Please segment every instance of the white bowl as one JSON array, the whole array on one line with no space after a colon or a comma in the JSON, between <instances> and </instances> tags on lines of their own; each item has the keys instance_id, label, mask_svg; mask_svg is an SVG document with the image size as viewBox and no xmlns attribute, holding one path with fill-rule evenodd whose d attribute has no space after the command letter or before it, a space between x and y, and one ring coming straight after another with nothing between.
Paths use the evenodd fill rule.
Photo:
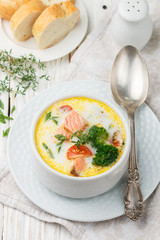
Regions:
<instances>
[{"instance_id":1,"label":"white bowl","mask_svg":"<svg viewBox=\"0 0 160 240\"><path fill-rule=\"evenodd\" d=\"M126 142L123 154L116 164L109 170L101 174L95 176L87 177L74 177L63 174L53 169L48 165L45 162L41 157L37 149L35 142L35 130L37 122L39 118L44 111L46 109L55 102L63 99L61 98L57 98L53 100L53 101L42 107L42 109L37 113L32 125L31 130L31 148L33 156L33 166L35 173L38 177L42 184L43 184L48 188L53 191L61 195L72 198L87 198L96 196L101 194L107 191L113 187L120 180L124 173L126 169L130 150L130 146L131 140L129 127L127 122L123 115L116 106L102 98L94 98L87 94L87 96L82 95L85 97L95 99L100 101L104 103L113 109L118 115L121 119L123 123L126 133ZM67 95L62 98L64 99L72 97L80 97L73 95L73 96L65 94Z\"/></svg>"}]
</instances>

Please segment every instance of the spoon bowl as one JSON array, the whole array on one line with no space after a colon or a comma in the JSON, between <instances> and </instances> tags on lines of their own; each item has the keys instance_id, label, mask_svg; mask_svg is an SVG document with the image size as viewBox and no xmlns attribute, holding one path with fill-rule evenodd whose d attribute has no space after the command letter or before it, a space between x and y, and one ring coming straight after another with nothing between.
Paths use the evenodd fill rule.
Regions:
<instances>
[{"instance_id":1,"label":"spoon bowl","mask_svg":"<svg viewBox=\"0 0 160 240\"><path fill-rule=\"evenodd\" d=\"M128 111L135 111L137 107L139 107L145 100L147 96L149 82L148 79L148 72L145 63L143 59L139 53L134 47L130 46L125 46L127 47L122 48L115 60L112 68L111 77L111 90L114 98L116 102Z\"/></svg>"},{"instance_id":2,"label":"spoon bowl","mask_svg":"<svg viewBox=\"0 0 160 240\"><path fill-rule=\"evenodd\" d=\"M136 157L135 140L135 132L134 113L137 108L144 102L147 97L149 82L148 73L146 65L143 59L137 49L131 46L126 46L120 51L115 60L112 68L111 75L111 79L110 83L112 94L116 102L127 111L128 115L131 134L131 151L129 157L128 171L127 178L127 188L124 196L125 212L128 217L134 221L141 217L143 208L143 197L139 185L139 173L137 165Z\"/></svg>"}]
</instances>

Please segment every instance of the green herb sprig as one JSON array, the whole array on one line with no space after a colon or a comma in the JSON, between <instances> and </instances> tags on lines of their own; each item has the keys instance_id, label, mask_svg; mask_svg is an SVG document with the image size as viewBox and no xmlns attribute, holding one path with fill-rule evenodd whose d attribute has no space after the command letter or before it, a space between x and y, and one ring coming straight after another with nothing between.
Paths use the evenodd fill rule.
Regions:
<instances>
[{"instance_id":1,"label":"green herb sprig","mask_svg":"<svg viewBox=\"0 0 160 240\"><path fill-rule=\"evenodd\" d=\"M50 76L44 73L44 71L46 67L45 63L42 62L38 60L31 54L15 58L12 55L12 50L8 51L4 50L0 50L0 71L4 73L4 77L0 79L0 94L5 93L3 92L12 93L13 91L15 98L18 94L23 95L25 95L27 90L30 88L35 91L39 84L39 79L43 79L48 81L50 78ZM9 120L13 120L14 119L9 116L5 116L2 111L3 109L4 111L4 105L2 101L0 99L0 122L4 124L5 124L7 119ZM3 131L3 136L7 136L9 132L8 128L6 131ZM11 85L12 82L16 82L15 87L12 88ZM13 106L11 110L12 115L15 110L15 106ZM38 78L37 70L42 70L40 71L40 75Z\"/></svg>"},{"instance_id":2,"label":"green herb sprig","mask_svg":"<svg viewBox=\"0 0 160 240\"><path fill-rule=\"evenodd\" d=\"M51 120L57 125L58 125L58 121L57 120L58 116L52 116L52 115L51 111L47 113L45 117L45 122L49 120Z\"/></svg>"},{"instance_id":3,"label":"green herb sprig","mask_svg":"<svg viewBox=\"0 0 160 240\"><path fill-rule=\"evenodd\" d=\"M72 135L71 139L75 138L75 137L79 139L77 141L73 141L72 139L72 143L74 143L77 147L79 150L80 146L80 145L84 145L88 143L89 141L89 136L88 135L84 133L80 130L81 131L77 131Z\"/></svg>"},{"instance_id":4,"label":"green herb sprig","mask_svg":"<svg viewBox=\"0 0 160 240\"><path fill-rule=\"evenodd\" d=\"M9 52L5 50L1 50L0 53L0 70L5 73L5 75L4 79L0 79L0 92L14 92L16 97L17 95L18 94L25 95L26 92L28 88L32 88L35 91L39 83L37 75L37 69L41 70L43 71L46 67L46 66L43 62L39 61L31 54L27 56L21 56L15 59L12 55L12 50L9 51ZM49 80L49 76L43 73L39 78L42 79ZM11 88L10 85L11 81L15 81L17 83L15 87L16 88Z\"/></svg>"},{"instance_id":5,"label":"green herb sprig","mask_svg":"<svg viewBox=\"0 0 160 240\"><path fill-rule=\"evenodd\" d=\"M55 134L55 139L56 137L59 142L58 144L57 142L58 150L58 154L60 152L62 145L65 140L68 140L66 137L61 134L57 134L56 136Z\"/></svg>"},{"instance_id":6,"label":"green herb sprig","mask_svg":"<svg viewBox=\"0 0 160 240\"><path fill-rule=\"evenodd\" d=\"M53 153L49 147L43 142L42 144L45 149L46 149L50 156L50 157L54 159L54 157Z\"/></svg>"},{"instance_id":7,"label":"green herb sprig","mask_svg":"<svg viewBox=\"0 0 160 240\"><path fill-rule=\"evenodd\" d=\"M13 120L13 118L11 117L5 116L3 112L2 112L3 109L4 111L4 105L1 99L0 102L0 122L3 124L7 123L6 122L6 120ZM1 109L2 109L2 110L1 110Z\"/></svg>"},{"instance_id":8,"label":"green herb sprig","mask_svg":"<svg viewBox=\"0 0 160 240\"><path fill-rule=\"evenodd\" d=\"M3 112L1 111L4 110L4 104L0 98L0 121L2 124L6 124L6 120L13 120L13 118L11 117L5 116ZM9 133L10 129L10 126L9 128L4 131L3 129L3 137L7 137ZM11 111L11 115L15 110L15 107L14 105Z\"/></svg>"}]
</instances>

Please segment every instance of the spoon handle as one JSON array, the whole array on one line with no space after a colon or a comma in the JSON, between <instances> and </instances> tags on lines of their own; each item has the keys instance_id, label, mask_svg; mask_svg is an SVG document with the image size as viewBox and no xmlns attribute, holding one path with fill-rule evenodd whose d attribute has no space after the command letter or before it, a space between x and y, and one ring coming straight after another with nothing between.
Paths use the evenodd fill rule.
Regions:
<instances>
[{"instance_id":1,"label":"spoon handle","mask_svg":"<svg viewBox=\"0 0 160 240\"><path fill-rule=\"evenodd\" d=\"M128 114L129 120L129 122L131 134L132 143L131 141L131 150L129 158L129 163L127 177L127 186L124 197L125 211L126 215L132 220L134 221L141 217L143 208L143 198L139 185L139 172L137 166L136 158L135 139L135 128L134 117L134 113L130 113Z\"/></svg>"}]
</instances>

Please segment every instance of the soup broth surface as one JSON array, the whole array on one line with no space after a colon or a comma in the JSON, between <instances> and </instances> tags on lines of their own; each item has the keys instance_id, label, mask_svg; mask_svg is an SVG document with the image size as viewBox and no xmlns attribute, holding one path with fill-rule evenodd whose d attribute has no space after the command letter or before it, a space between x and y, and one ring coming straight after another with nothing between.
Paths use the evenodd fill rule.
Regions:
<instances>
[{"instance_id":1,"label":"soup broth surface","mask_svg":"<svg viewBox=\"0 0 160 240\"><path fill-rule=\"evenodd\" d=\"M38 121L36 126L35 133L35 141L37 149L39 153L42 158L50 167L59 172L65 174L72 176L87 177L94 176L103 173L113 167L118 161L122 155L124 150L126 138L125 130L122 122L120 118L115 111L105 104L99 101L92 99L84 97L75 97L71 98L68 98L57 102L50 106L43 112ZM60 145L60 142L55 136L60 129L62 129L65 123L66 119L73 111L81 117L87 125L82 129L82 133L88 135L89 129L93 126L101 127L105 128L108 134L108 137L104 144L116 146L118 149L118 157L114 162L107 166L99 166L93 164L93 160L97 151L97 149L89 142L83 145L88 148L93 155L85 157L82 156L83 160L74 158L68 158L67 151L76 144L72 142L78 142L78 137L72 137L72 139L64 140ZM120 146L117 147L117 134L120 141ZM71 133L67 128L66 132L73 136L73 132ZM80 161L83 161L83 167L82 165ZM77 169L73 168L77 166ZM77 162L77 165L74 164Z\"/></svg>"}]
</instances>

